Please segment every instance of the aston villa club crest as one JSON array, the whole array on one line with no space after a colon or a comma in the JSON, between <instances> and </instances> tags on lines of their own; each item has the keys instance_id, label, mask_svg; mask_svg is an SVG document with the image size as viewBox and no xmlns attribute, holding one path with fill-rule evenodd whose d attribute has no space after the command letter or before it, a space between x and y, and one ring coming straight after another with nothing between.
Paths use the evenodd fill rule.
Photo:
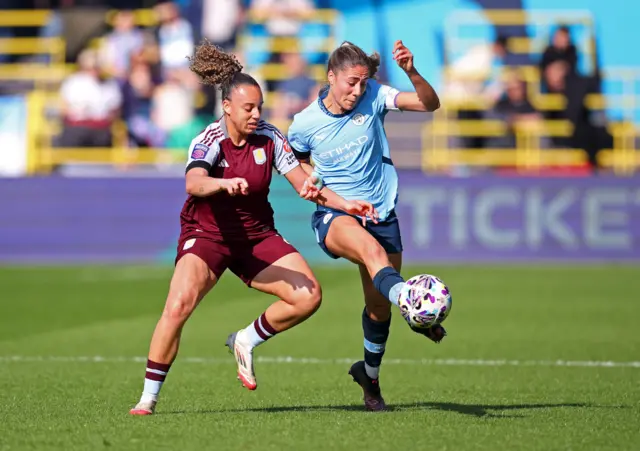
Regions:
<instances>
[{"instance_id":1,"label":"aston villa club crest","mask_svg":"<svg viewBox=\"0 0 640 451\"><path fill-rule=\"evenodd\" d=\"M256 165L257 164L261 165L265 163L267 159L266 154L264 148L260 148L253 150L253 154Z\"/></svg>"}]
</instances>

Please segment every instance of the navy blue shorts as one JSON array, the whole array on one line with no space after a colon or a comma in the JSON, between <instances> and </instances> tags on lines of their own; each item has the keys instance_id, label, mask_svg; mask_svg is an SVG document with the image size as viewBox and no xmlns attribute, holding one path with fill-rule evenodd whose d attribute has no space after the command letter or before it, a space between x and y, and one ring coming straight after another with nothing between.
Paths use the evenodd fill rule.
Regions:
<instances>
[{"instance_id":1,"label":"navy blue shorts","mask_svg":"<svg viewBox=\"0 0 640 451\"><path fill-rule=\"evenodd\" d=\"M393 210L385 221L381 221L376 224L372 222L368 221L365 229L378 241L388 254L400 253L403 249L401 236L398 218ZM328 250L325 244L325 240L332 222L337 217L349 214L345 212L324 207L320 207L312 214L312 227L316 235L316 239L322 250L330 257L334 259L340 258ZM361 225L360 219L356 217L356 218Z\"/></svg>"}]
</instances>

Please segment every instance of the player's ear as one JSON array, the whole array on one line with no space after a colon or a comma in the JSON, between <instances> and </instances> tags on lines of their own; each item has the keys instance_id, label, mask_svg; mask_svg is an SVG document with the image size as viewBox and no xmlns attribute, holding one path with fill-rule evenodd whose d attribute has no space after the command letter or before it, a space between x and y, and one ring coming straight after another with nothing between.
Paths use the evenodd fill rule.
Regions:
<instances>
[{"instance_id":1,"label":"player's ear","mask_svg":"<svg viewBox=\"0 0 640 451\"><path fill-rule=\"evenodd\" d=\"M336 75L335 74L332 70L329 70L327 75L329 83L331 86L335 83L336 79Z\"/></svg>"},{"instance_id":2,"label":"player's ear","mask_svg":"<svg viewBox=\"0 0 640 451\"><path fill-rule=\"evenodd\" d=\"M230 115L231 114L231 110L230 101L227 99L223 99L222 104L223 110L226 114Z\"/></svg>"}]
</instances>

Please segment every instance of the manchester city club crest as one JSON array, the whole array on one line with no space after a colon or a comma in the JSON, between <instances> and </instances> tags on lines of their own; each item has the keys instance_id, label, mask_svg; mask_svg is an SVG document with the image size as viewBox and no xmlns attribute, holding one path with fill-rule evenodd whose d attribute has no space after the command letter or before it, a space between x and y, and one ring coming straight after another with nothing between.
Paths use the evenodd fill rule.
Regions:
<instances>
[{"instance_id":1,"label":"manchester city club crest","mask_svg":"<svg viewBox=\"0 0 640 451\"><path fill-rule=\"evenodd\" d=\"M365 117L364 115L360 113L357 113L353 116L352 121L355 125L359 126L363 125L365 121Z\"/></svg>"},{"instance_id":2,"label":"manchester city club crest","mask_svg":"<svg viewBox=\"0 0 640 451\"><path fill-rule=\"evenodd\" d=\"M259 148L254 150L253 149L253 154L256 165L257 164L261 165L265 163L267 158L266 159L266 154L264 148Z\"/></svg>"}]
</instances>

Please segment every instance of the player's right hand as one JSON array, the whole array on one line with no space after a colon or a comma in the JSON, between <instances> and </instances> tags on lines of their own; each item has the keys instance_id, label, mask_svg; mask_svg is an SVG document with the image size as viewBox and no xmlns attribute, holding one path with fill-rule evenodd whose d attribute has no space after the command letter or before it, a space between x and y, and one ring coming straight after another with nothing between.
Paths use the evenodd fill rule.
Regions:
<instances>
[{"instance_id":1,"label":"player's right hand","mask_svg":"<svg viewBox=\"0 0 640 451\"><path fill-rule=\"evenodd\" d=\"M237 178L225 179L221 179L219 183L222 190L226 191L229 195L234 196L238 194L244 195L248 195L248 184L245 178L235 177Z\"/></svg>"},{"instance_id":2,"label":"player's right hand","mask_svg":"<svg viewBox=\"0 0 640 451\"><path fill-rule=\"evenodd\" d=\"M345 212L355 216L360 216L362 221L363 226L366 226L367 218L371 219L374 223L378 224L378 213L374 206L370 202L359 200L350 200L345 202L344 210Z\"/></svg>"}]
</instances>

